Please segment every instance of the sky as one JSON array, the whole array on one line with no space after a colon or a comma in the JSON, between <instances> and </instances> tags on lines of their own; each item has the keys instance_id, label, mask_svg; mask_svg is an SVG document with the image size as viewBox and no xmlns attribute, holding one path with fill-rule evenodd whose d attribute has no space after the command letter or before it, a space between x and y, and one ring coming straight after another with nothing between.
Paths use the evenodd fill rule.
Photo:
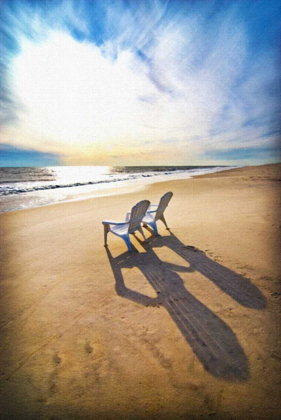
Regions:
<instances>
[{"instance_id":1,"label":"sky","mask_svg":"<svg viewBox=\"0 0 281 420\"><path fill-rule=\"evenodd\" d=\"M0 0L0 166L117 165L256 165L280 162L280 62L281 4L279 0L92 0L29 0Z\"/></svg>"}]
</instances>

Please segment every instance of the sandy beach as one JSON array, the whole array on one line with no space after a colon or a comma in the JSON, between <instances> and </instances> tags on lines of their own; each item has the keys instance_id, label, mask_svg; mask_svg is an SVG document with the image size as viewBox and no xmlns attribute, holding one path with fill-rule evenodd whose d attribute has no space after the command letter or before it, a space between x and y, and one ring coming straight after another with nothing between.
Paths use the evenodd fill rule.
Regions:
<instances>
[{"instance_id":1,"label":"sandy beach","mask_svg":"<svg viewBox=\"0 0 281 420\"><path fill-rule=\"evenodd\" d=\"M8 213L0 214L1 246L0 318L1 335L0 352L0 419L168 419L279 419L281 415L280 286L280 185L281 165L265 165L231 170L181 181L170 181L150 185L141 191ZM160 237L155 237L150 229L145 229L147 243L137 234L131 239L133 251L128 253L124 242L112 234L108 236L108 249L103 246L103 220L124 220L127 211L140 200L147 199L156 204L166 191L172 191L174 195L165 214L170 232L158 221Z\"/></svg>"}]
</instances>

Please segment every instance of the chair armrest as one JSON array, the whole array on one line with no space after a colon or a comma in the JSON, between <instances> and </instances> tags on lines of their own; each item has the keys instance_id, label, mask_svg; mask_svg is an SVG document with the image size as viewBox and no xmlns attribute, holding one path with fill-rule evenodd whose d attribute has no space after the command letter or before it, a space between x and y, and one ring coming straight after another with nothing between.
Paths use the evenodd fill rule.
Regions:
<instances>
[{"instance_id":1,"label":"chair armrest","mask_svg":"<svg viewBox=\"0 0 281 420\"><path fill-rule=\"evenodd\" d=\"M156 204L151 204L146 212L147 213L152 213L157 211L158 205Z\"/></svg>"},{"instance_id":2,"label":"chair armrest","mask_svg":"<svg viewBox=\"0 0 281 420\"><path fill-rule=\"evenodd\" d=\"M102 221L102 224L107 225L120 225L129 224L126 222L122 222L106 221Z\"/></svg>"}]
</instances>

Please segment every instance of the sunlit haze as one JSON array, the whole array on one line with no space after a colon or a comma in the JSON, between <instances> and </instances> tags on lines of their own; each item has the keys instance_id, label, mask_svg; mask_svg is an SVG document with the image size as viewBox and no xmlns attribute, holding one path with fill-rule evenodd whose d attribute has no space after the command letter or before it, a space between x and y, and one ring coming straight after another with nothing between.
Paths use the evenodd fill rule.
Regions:
<instances>
[{"instance_id":1,"label":"sunlit haze","mask_svg":"<svg viewBox=\"0 0 281 420\"><path fill-rule=\"evenodd\" d=\"M281 22L280 3L276 1L181 1L152 1L142 2L136 1L71 1L49 2L47 7L40 1L1 1L0 8L2 37L0 46L1 64L0 128L1 132L0 166L95 165L186 165L259 164L280 161L279 127L280 73L278 56Z\"/></svg>"}]
</instances>

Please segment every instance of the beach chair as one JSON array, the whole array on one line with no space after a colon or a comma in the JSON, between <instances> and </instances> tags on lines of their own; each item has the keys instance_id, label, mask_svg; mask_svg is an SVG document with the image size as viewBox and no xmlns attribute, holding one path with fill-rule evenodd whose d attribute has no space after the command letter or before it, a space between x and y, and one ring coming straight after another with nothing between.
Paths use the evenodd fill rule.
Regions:
<instances>
[{"instance_id":1,"label":"beach chair","mask_svg":"<svg viewBox=\"0 0 281 420\"><path fill-rule=\"evenodd\" d=\"M138 230L142 235L146 242L146 239L143 231L141 225L141 223L146 212L149 207L150 203L148 200L143 200L135 205L132 209L131 212L127 213L125 222L103 221L102 223L104 226L104 246L107 246L107 237L108 231L118 236L124 240L130 253L132 250L129 235L133 233Z\"/></svg>"},{"instance_id":2,"label":"beach chair","mask_svg":"<svg viewBox=\"0 0 281 420\"><path fill-rule=\"evenodd\" d=\"M157 205L153 205L155 204L150 205L143 219L143 226L150 225L154 231L155 235L159 236L156 224L157 220L161 220L164 224L166 227L166 229L169 229L166 222L164 215L164 212L168 205L173 195L173 193L171 192L167 192L160 200L159 204Z\"/></svg>"}]
</instances>

